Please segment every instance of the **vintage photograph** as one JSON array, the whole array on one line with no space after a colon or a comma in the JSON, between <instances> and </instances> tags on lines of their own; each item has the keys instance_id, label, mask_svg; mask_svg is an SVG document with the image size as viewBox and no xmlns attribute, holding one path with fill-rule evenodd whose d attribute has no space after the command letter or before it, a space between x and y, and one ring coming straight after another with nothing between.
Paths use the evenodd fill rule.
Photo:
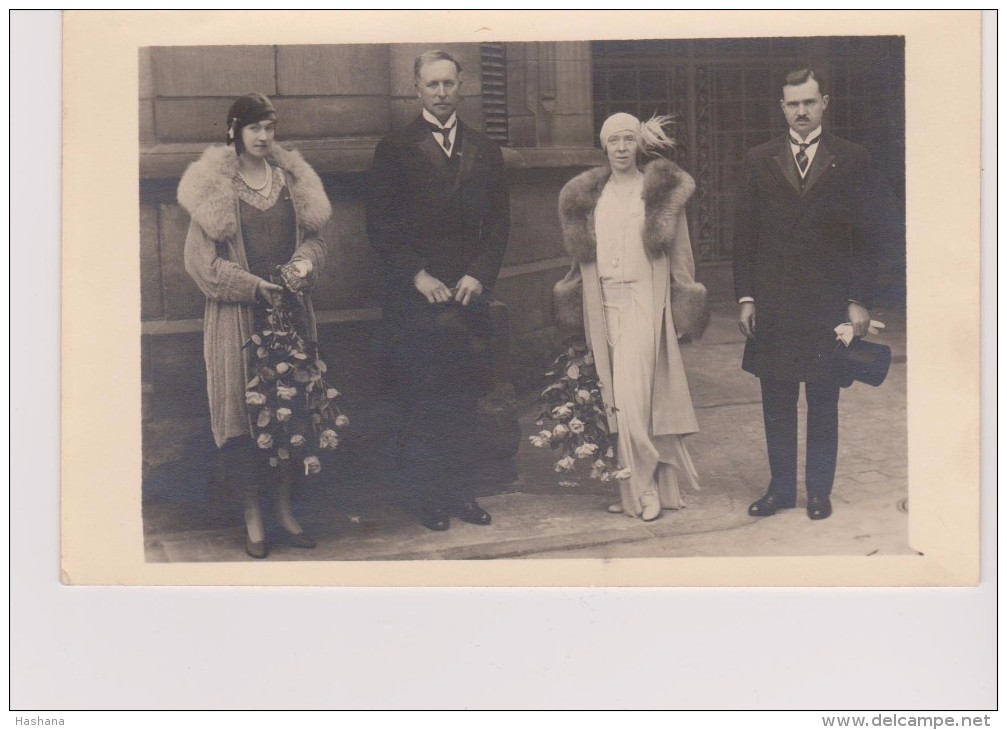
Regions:
<instances>
[{"instance_id":1,"label":"vintage photograph","mask_svg":"<svg viewBox=\"0 0 1007 730\"><path fill-rule=\"evenodd\" d=\"M906 38L899 34L678 38L418 43L141 45L138 50L141 503L143 558L148 564L310 561L434 561L736 557L917 556L910 537L907 331Z\"/></svg>"}]
</instances>

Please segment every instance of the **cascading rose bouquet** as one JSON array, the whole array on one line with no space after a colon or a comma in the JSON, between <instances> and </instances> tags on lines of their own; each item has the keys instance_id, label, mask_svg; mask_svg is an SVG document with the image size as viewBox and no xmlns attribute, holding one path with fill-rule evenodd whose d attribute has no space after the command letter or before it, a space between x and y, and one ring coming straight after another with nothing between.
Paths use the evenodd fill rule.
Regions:
<instances>
[{"instance_id":1,"label":"cascading rose bouquet","mask_svg":"<svg viewBox=\"0 0 1007 730\"><path fill-rule=\"evenodd\" d=\"M259 448L268 451L270 465L277 468L281 462L302 461L305 474L318 474L321 470L320 451L337 449L339 442L338 430L349 425L349 419L339 408L340 393L325 380L326 365L319 355L317 343L303 338L296 327L305 313L304 290L307 282L288 264L270 279L285 287L267 311L266 324L244 344L251 350L251 369L253 376L246 385L246 403L251 417L253 437Z\"/></svg>"},{"instance_id":2,"label":"cascading rose bouquet","mask_svg":"<svg viewBox=\"0 0 1007 730\"><path fill-rule=\"evenodd\" d=\"M615 457L616 438L609 432L607 419L608 411L602 398L593 357L586 345L576 342L558 356L545 377L555 379L543 392L541 397L544 407L536 424L544 428L529 439L533 446L541 448L549 447L562 453L555 465L555 471L562 473L573 472L579 460L591 460L590 477L606 482L629 478L630 470L619 466ZM560 482L564 485L575 486L574 482Z\"/></svg>"}]
</instances>

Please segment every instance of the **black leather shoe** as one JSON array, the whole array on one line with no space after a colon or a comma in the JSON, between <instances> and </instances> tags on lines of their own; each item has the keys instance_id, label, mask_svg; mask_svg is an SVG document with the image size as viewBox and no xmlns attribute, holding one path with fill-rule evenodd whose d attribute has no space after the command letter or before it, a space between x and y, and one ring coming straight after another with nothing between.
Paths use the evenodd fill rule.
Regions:
<instances>
[{"instance_id":1,"label":"black leather shoe","mask_svg":"<svg viewBox=\"0 0 1007 730\"><path fill-rule=\"evenodd\" d=\"M796 500L785 500L772 493L768 493L748 507L748 515L759 517L770 516L782 509L787 509L795 507Z\"/></svg>"},{"instance_id":2,"label":"black leather shoe","mask_svg":"<svg viewBox=\"0 0 1007 730\"><path fill-rule=\"evenodd\" d=\"M463 521L471 524L480 525L489 525L492 520L491 515L473 500L459 505L456 511L457 516Z\"/></svg>"},{"instance_id":3,"label":"black leather shoe","mask_svg":"<svg viewBox=\"0 0 1007 730\"><path fill-rule=\"evenodd\" d=\"M832 508L830 500L828 496L820 497L809 497L807 507L807 513L810 519L815 520L820 520L828 518L832 513Z\"/></svg>"},{"instance_id":4,"label":"black leather shoe","mask_svg":"<svg viewBox=\"0 0 1007 730\"><path fill-rule=\"evenodd\" d=\"M250 556L257 559L265 559L268 555L268 549L265 541L254 542L250 539L246 537L246 553Z\"/></svg>"},{"instance_id":5,"label":"black leather shoe","mask_svg":"<svg viewBox=\"0 0 1007 730\"><path fill-rule=\"evenodd\" d=\"M440 511L425 512L421 514L420 522L423 526L433 531L447 531L450 527L450 521L449 514L445 511Z\"/></svg>"}]
</instances>

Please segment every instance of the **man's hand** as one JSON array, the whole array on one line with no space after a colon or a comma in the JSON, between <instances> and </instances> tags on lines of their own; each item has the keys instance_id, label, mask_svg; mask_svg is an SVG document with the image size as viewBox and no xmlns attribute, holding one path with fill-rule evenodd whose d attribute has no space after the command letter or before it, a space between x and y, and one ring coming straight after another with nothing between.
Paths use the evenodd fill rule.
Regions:
<instances>
[{"instance_id":1,"label":"man's hand","mask_svg":"<svg viewBox=\"0 0 1007 730\"><path fill-rule=\"evenodd\" d=\"M870 314L867 308L858 303L850 302L848 305L848 320L853 328L853 335L856 337L863 337L867 335L870 322Z\"/></svg>"},{"instance_id":2,"label":"man's hand","mask_svg":"<svg viewBox=\"0 0 1007 730\"><path fill-rule=\"evenodd\" d=\"M272 306L276 305L276 299L282 294L283 288L264 279L260 279L256 288L256 294Z\"/></svg>"},{"instance_id":3,"label":"man's hand","mask_svg":"<svg viewBox=\"0 0 1007 730\"><path fill-rule=\"evenodd\" d=\"M417 290L426 298L429 303L445 303L451 300L451 292L445 284L422 269L414 278L414 284Z\"/></svg>"},{"instance_id":4,"label":"man's hand","mask_svg":"<svg viewBox=\"0 0 1007 730\"><path fill-rule=\"evenodd\" d=\"M739 328L746 338L751 339L755 338L755 302L744 302L740 305L738 322Z\"/></svg>"},{"instance_id":5,"label":"man's hand","mask_svg":"<svg viewBox=\"0 0 1007 730\"><path fill-rule=\"evenodd\" d=\"M465 274L458 282L456 288L455 300L465 306L479 297L483 291L483 286L478 280L471 276Z\"/></svg>"},{"instance_id":6,"label":"man's hand","mask_svg":"<svg viewBox=\"0 0 1007 730\"><path fill-rule=\"evenodd\" d=\"M301 278L307 278L313 269L313 265L311 261L306 259L301 259L292 262L292 263Z\"/></svg>"}]
</instances>

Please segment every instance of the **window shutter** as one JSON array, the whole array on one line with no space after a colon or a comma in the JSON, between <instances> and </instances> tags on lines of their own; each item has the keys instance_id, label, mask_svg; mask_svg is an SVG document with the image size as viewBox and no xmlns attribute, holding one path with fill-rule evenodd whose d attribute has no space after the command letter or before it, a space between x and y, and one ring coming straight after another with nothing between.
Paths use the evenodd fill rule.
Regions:
<instances>
[{"instance_id":1,"label":"window shutter","mask_svg":"<svg viewBox=\"0 0 1007 730\"><path fill-rule=\"evenodd\" d=\"M482 103L486 135L504 145L508 143L506 52L504 43L480 43L481 65Z\"/></svg>"}]
</instances>

